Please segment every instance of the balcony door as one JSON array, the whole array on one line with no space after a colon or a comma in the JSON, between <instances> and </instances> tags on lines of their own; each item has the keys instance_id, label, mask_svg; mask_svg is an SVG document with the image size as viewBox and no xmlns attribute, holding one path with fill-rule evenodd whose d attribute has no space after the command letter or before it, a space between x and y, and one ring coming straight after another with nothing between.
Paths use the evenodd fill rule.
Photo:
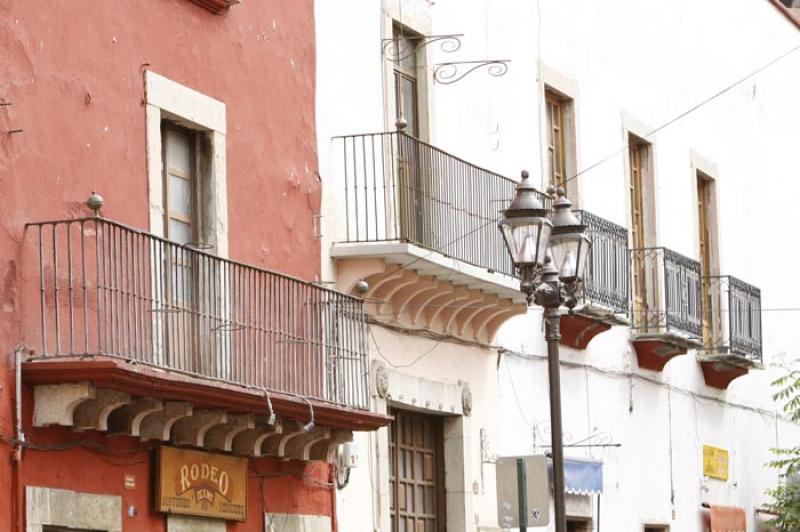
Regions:
<instances>
[{"instance_id":1,"label":"balcony door","mask_svg":"<svg viewBox=\"0 0 800 532\"><path fill-rule=\"evenodd\" d=\"M630 135L629 140L629 160L630 170L629 181L631 233L632 265L631 273L632 279L632 311L635 325L639 328L648 330L654 318L648 296L648 270L655 261L648 260L646 231L647 217L645 196L648 182L647 177L650 145Z\"/></svg>"},{"instance_id":2,"label":"balcony door","mask_svg":"<svg viewBox=\"0 0 800 532\"><path fill-rule=\"evenodd\" d=\"M229 296L233 274L229 264L212 258L204 252L214 252L204 227L213 227L213 221L207 211L209 186L203 171L209 164L204 133L162 121L163 210L163 232L166 242L161 242L151 251L156 268L155 286L160 302L153 327L160 337L160 352L164 363L173 368L219 378L229 378L231 374L230 355L231 344L242 325L232 321L236 310Z\"/></svg>"},{"instance_id":3,"label":"balcony door","mask_svg":"<svg viewBox=\"0 0 800 532\"><path fill-rule=\"evenodd\" d=\"M719 278L714 278L714 260L717 254L716 245L716 225L712 219L713 205L714 181L703 173L697 172L696 177L697 191L698 241L698 251L701 268L701 293L703 341L708 350L721 344L719 336L722 332L721 317L721 293L722 289Z\"/></svg>"},{"instance_id":4,"label":"balcony door","mask_svg":"<svg viewBox=\"0 0 800 532\"><path fill-rule=\"evenodd\" d=\"M419 80L418 46L422 36L399 24L393 24L393 37L397 56L393 64L394 100L397 117L405 120L407 125L402 134L398 134L397 157L398 183L399 187L398 194L401 239L417 243L427 247L433 247L432 222L434 214L431 198L432 179L429 152L419 141L423 133L421 125L424 80Z\"/></svg>"}]
</instances>

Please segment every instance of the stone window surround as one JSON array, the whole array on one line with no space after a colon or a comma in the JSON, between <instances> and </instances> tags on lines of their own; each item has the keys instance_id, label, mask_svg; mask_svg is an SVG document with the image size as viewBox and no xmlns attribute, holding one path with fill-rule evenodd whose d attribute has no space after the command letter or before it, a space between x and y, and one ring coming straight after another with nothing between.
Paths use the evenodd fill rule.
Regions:
<instances>
[{"instance_id":1,"label":"stone window surround","mask_svg":"<svg viewBox=\"0 0 800 532\"><path fill-rule=\"evenodd\" d=\"M578 97L579 91L577 81L562 74L547 65L540 63L539 70L542 95L542 114L545 115L545 92L551 92L563 98L565 104L563 109L564 117L565 155L565 174L568 179L577 173L580 167L579 146ZM567 190L568 196L573 203L573 209L581 208L582 198L580 183L582 179L578 177L567 182ZM542 135L541 141L543 153L547 153L546 136ZM543 181L541 190L545 190L544 181L545 177L541 176Z\"/></svg>"},{"instance_id":2,"label":"stone window surround","mask_svg":"<svg viewBox=\"0 0 800 532\"><path fill-rule=\"evenodd\" d=\"M376 411L387 413L389 406L437 415L444 415L443 434L445 465L445 499L447 528L454 530L468 530L474 524L473 494L471 482L472 477L472 457L477 451L472 448L471 439L470 417L464 416L461 385L433 381L405 374L386 367L388 395L383 398L379 396L374 397ZM384 427L377 431L376 485L379 496L378 520L381 530L390 530L389 444L388 439L388 429ZM373 365L374 372L380 363Z\"/></svg>"},{"instance_id":3,"label":"stone window surround","mask_svg":"<svg viewBox=\"0 0 800 532\"><path fill-rule=\"evenodd\" d=\"M96 530L101 530L105 532L122 532L122 504L121 497L113 495L91 494L62 489L32 486L26 486L26 532L42 532L44 526L51 525L77 529Z\"/></svg>"},{"instance_id":4,"label":"stone window surround","mask_svg":"<svg viewBox=\"0 0 800 532\"><path fill-rule=\"evenodd\" d=\"M655 130L628 113L623 111L622 116L622 128L623 142L626 147L624 155L625 181L625 191L629 190L631 185L631 175L630 158L628 154L628 145L631 135L640 138L649 145L645 191L645 241L649 247L656 246L658 242L658 184L656 168L656 159L657 155L654 142L648 135ZM628 228L632 228L630 196L626 191L626 205Z\"/></svg>"},{"instance_id":5,"label":"stone window surround","mask_svg":"<svg viewBox=\"0 0 800 532\"><path fill-rule=\"evenodd\" d=\"M426 0L404 0L401 7L401 0L383 0L383 16L382 39L393 39L393 27L396 22L424 36L432 33L432 19L430 11L430 3ZM420 140L427 141L434 137L431 108L432 108L431 85L432 79L430 75L429 60L427 48L423 48L417 58L418 121L418 127ZM385 119L387 126L387 131L395 131L396 112L393 64L390 60L384 58L384 83L386 100L384 107L386 114Z\"/></svg>"},{"instance_id":6,"label":"stone window surround","mask_svg":"<svg viewBox=\"0 0 800 532\"><path fill-rule=\"evenodd\" d=\"M694 200L694 205L698 204L696 181L700 173L705 178L712 182L712 190L708 212L709 216L708 222L711 239L710 245L711 249L711 275L719 275L721 270L720 265L718 206L718 198L719 170L717 165L694 150L690 148L690 156L691 172L689 181ZM700 222L697 209L694 209L695 227L699 227ZM695 230L695 244L694 249L699 250L699 235Z\"/></svg>"},{"instance_id":7,"label":"stone window surround","mask_svg":"<svg viewBox=\"0 0 800 532\"><path fill-rule=\"evenodd\" d=\"M224 103L148 70L145 76L147 171L148 175L150 212L150 232L157 235L163 235L163 176L161 124L163 119L169 119L185 127L207 134L211 153L207 154L207 161L209 177L209 195L204 199L208 208L208 229L205 238L214 246L212 253L222 257L228 257L226 158L226 107Z\"/></svg>"}]
</instances>

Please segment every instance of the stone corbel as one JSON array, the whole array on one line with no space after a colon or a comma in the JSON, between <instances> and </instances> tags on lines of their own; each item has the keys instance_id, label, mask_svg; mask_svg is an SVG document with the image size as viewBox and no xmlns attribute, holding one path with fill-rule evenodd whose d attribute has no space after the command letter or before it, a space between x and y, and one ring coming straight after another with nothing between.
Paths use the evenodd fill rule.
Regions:
<instances>
[{"instance_id":1,"label":"stone corbel","mask_svg":"<svg viewBox=\"0 0 800 532\"><path fill-rule=\"evenodd\" d=\"M164 404L162 410L151 413L144 417L139 426L139 436L142 441L157 439L163 441L169 441L174 424L181 419L192 415L193 407L190 403L182 402L169 402Z\"/></svg>"}]
</instances>

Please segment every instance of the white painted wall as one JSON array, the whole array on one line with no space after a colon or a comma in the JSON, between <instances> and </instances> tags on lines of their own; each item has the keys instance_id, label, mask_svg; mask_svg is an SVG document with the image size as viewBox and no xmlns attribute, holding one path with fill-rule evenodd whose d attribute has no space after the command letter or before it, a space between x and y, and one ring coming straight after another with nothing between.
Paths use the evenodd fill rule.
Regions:
<instances>
[{"instance_id":1,"label":"white painted wall","mask_svg":"<svg viewBox=\"0 0 800 532\"><path fill-rule=\"evenodd\" d=\"M593 1L589 0L393 0L390 9L429 15L433 33L463 33L461 51L447 55L433 45L427 52L427 65L451 60L512 59L508 75L498 79L479 71L451 86L431 84L431 143L456 155L512 177L525 167L540 176L538 62L576 83L579 168L605 160L578 178L583 208L627 227L628 221L623 122L632 120L654 129L800 43L800 32L766 0ZM672 360L661 374L638 369L625 328L619 327L596 338L584 352L564 348L563 390L565 430L576 440L596 430L609 433L622 447L590 451L605 462L605 492L602 498L602 531L640 530L643 522L662 522L681 532L697 530L701 502L745 507L752 528L753 510L764 502L763 490L775 482L775 473L763 467L771 446L799 444L800 428L776 418L768 384L777 371L754 372L733 382L725 393L706 386L692 353ZM690 153L694 151L717 166L721 271L760 287L762 294L765 365L800 355L799 312L770 310L797 307L800 293L796 278L795 228L800 224L800 180L796 179L800 130L800 54L799 50L648 139L654 144L658 243L697 258L697 225ZM335 268L325 255L331 243L343 238L341 171L332 162L331 139L334 135L394 129L385 109L385 85L380 43L386 19L379 0L316 0L318 71L317 128L324 193L323 279L335 279ZM499 397L476 401L475 417L500 422L492 436L494 450L504 454L534 452L532 430L548 419L547 386L539 312L511 321L498 336L502 344L529 357L509 355L479 378L496 380ZM340 531L368 531L373 527L365 500L378 478L368 476L368 436L360 436L363 459L348 488L340 493ZM465 348L453 345L408 372L450 379L472 374L490 354L458 356ZM724 447L731 452L731 479L727 483L702 479L702 444ZM385 337L385 350L402 362L424 347ZM480 524L491 524L491 505L482 502L475 507ZM474 367L464 362L475 356Z\"/></svg>"}]
</instances>

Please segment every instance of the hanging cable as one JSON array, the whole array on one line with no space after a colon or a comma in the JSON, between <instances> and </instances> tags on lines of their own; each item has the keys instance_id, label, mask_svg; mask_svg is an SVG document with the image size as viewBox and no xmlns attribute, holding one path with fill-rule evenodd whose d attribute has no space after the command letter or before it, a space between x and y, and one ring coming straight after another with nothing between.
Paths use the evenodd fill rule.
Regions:
<instances>
[{"instance_id":1,"label":"hanging cable","mask_svg":"<svg viewBox=\"0 0 800 532\"><path fill-rule=\"evenodd\" d=\"M800 43L739 79L695 105L662 124L643 136L645 140L660 131L684 118L719 97L723 95L742 83L800 49ZM629 143L626 142L622 147L614 151L608 155L585 168L565 180L567 182L578 177L604 163L628 149Z\"/></svg>"}]
</instances>

